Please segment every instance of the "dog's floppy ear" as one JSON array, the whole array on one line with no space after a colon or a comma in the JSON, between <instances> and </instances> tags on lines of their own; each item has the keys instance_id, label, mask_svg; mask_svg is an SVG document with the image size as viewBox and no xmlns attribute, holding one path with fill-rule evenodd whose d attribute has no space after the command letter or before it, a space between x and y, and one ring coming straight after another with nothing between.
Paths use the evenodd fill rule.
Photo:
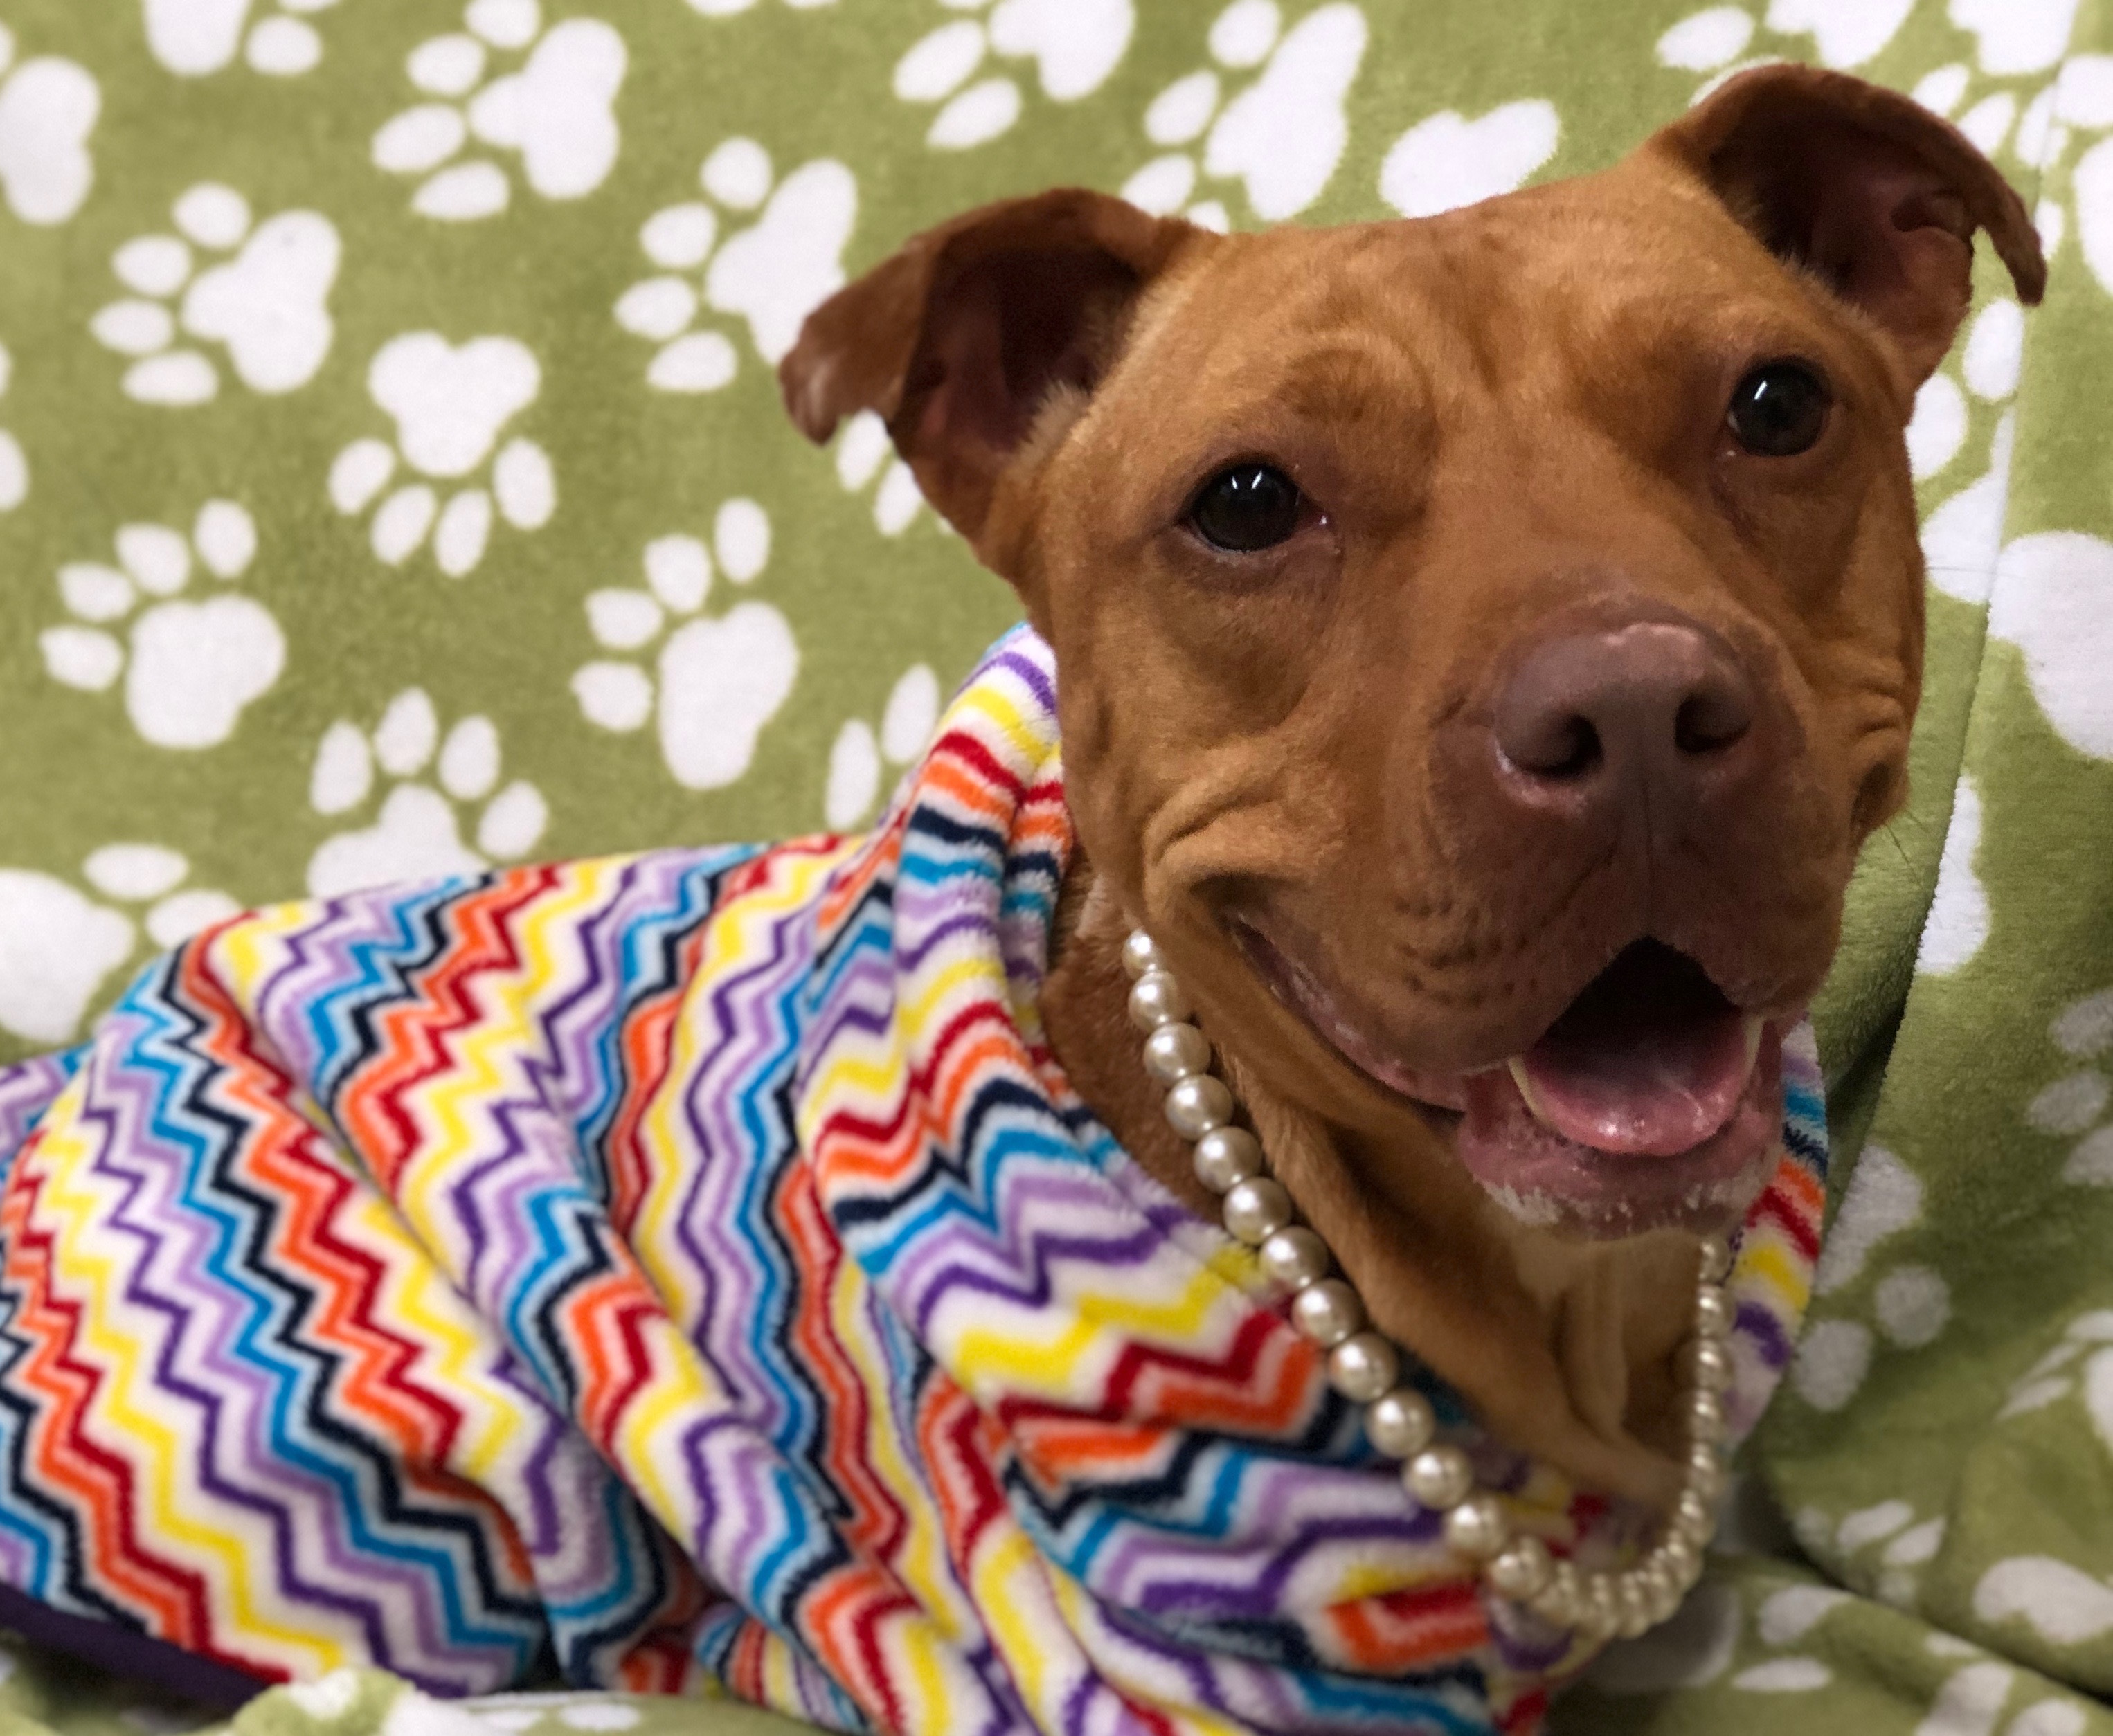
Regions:
<instances>
[{"instance_id":1,"label":"dog's floppy ear","mask_svg":"<svg viewBox=\"0 0 2113 1736\"><path fill-rule=\"evenodd\" d=\"M1071 188L984 206L912 239L899 252L815 310L778 371L792 419L814 441L826 441L842 419L864 409L879 413L929 500L988 558L983 535L1000 479L1052 395L1067 388L1090 392L1116 353L1134 300L1184 247L1210 239L1191 225L1155 217L1111 196Z\"/></svg>"},{"instance_id":2,"label":"dog's floppy ear","mask_svg":"<svg viewBox=\"0 0 2113 1736\"><path fill-rule=\"evenodd\" d=\"M1706 182L1735 216L1781 258L1808 269L1880 326L1919 385L1941 362L1969 304L1973 235L1986 230L2026 303L2039 301L2047 271L2038 239L2019 196L1960 131L1909 98L1845 75L1799 66L1776 64L1736 76L1644 147L1675 158Z\"/></svg>"}]
</instances>

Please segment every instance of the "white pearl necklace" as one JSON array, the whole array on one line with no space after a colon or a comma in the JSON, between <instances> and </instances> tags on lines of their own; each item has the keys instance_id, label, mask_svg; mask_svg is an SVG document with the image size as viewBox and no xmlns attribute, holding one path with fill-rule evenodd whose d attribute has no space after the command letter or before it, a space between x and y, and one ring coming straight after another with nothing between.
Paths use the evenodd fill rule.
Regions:
<instances>
[{"instance_id":1,"label":"white pearl necklace","mask_svg":"<svg viewBox=\"0 0 2113 1736\"><path fill-rule=\"evenodd\" d=\"M1735 1312L1723 1284L1732 1262L1728 1246L1716 1237L1703 1242L1691 1342L1686 1348L1687 1454L1683 1486L1663 1536L1634 1567L1584 1574L1531 1534L1516 1535L1499 1497L1476 1488L1472 1464L1459 1447L1435 1441L1436 1419L1426 1398L1400 1379L1402 1351L1390 1339L1367 1325L1367 1310L1353 1285L1331 1274L1332 1254L1313 1228L1295 1223L1289 1195L1268 1173L1258 1140L1231 1121L1236 1104L1225 1082L1209 1073L1212 1046L1190 1018L1192 1006L1148 933L1133 931L1123 948L1133 1024L1145 1033L1143 1065L1166 1089L1165 1114L1175 1132L1193 1143L1197 1178L1221 1199L1225 1228L1257 1251L1263 1270L1294 1292L1289 1314L1298 1329L1326 1351L1330 1383L1345 1398L1363 1404L1366 1434L1381 1451L1403 1462L1402 1481L1419 1505L1442 1514L1444 1539L1496 1595L1594 1640L1638 1635L1670 1617L1700 1576L1725 1476L1720 1447L1727 1430L1721 1396L1732 1379L1728 1342Z\"/></svg>"}]
</instances>

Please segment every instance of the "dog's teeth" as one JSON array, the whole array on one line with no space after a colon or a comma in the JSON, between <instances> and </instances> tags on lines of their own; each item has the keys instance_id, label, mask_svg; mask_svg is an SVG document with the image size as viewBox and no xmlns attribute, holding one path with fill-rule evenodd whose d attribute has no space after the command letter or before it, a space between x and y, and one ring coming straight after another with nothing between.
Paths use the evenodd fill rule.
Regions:
<instances>
[{"instance_id":1,"label":"dog's teeth","mask_svg":"<svg viewBox=\"0 0 2113 1736\"><path fill-rule=\"evenodd\" d=\"M1531 1081L1522 1056L1513 1056L1505 1064L1530 1113L1536 1121L1545 1126L1550 1126Z\"/></svg>"},{"instance_id":2,"label":"dog's teeth","mask_svg":"<svg viewBox=\"0 0 2113 1736\"><path fill-rule=\"evenodd\" d=\"M1757 1060L1764 1032L1766 1020L1760 1015L1750 1014L1744 1016L1742 1026L1745 1062L1744 1073L1750 1076Z\"/></svg>"}]
</instances>

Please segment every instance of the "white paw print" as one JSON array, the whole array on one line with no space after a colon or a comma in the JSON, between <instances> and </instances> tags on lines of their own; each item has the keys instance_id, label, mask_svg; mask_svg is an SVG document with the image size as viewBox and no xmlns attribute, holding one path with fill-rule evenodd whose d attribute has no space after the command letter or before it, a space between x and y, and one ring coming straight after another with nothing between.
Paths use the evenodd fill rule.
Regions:
<instances>
[{"instance_id":1,"label":"white paw print","mask_svg":"<svg viewBox=\"0 0 2113 1736\"><path fill-rule=\"evenodd\" d=\"M480 873L496 860L514 860L532 851L547 828L545 800L532 783L517 779L501 786L500 744L496 727L479 714L459 719L442 740L436 708L423 690L411 687L395 696L372 733L345 719L332 723L320 740L311 777L310 805L319 815L347 815L370 803L378 769L390 783L372 824L326 838L310 859L306 879L311 894L322 898L396 882ZM463 838L461 809L477 804L472 845ZM418 780L431 767L438 784Z\"/></svg>"},{"instance_id":2,"label":"white paw print","mask_svg":"<svg viewBox=\"0 0 2113 1736\"><path fill-rule=\"evenodd\" d=\"M509 179L498 161L461 154L470 142L518 154L527 183L545 200L581 198L602 185L616 161L621 140L614 105L627 67L626 45L614 28L596 18L569 18L544 32L538 0L472 0L463 13L467 30L429 39L411 51L406 66L412 84L435 99L398 113L375 134L372 161L386 172L422 178L411 206L427 217L459 221L486 218L504 209L509 198ZM527 52L526 60L511 73L488 77L491 53Z\"/></svg>"},{"instance_id":3,"label":"white paw print","mask_svg":"<svg viewBox=\"0 0 2113 1736\"><path fill-rule=\"evenodd\" d=\"M26 497L30 485L30 475L26 458L18 441L10 431L0 428L0 512L13 511ZM12 358L4 345L0 345L0 397L4 397L11 378Z\"/></svg>"},{"instance_id":4,"label":"white paw print","mask_svg":"<svg viewBox=\"0 0 2113 1736\"><path fill-rule=\"evenodd\" d=\"M1285 32L1276 0L1233 0L1212 25L1207 42L1212 58L1226 74L1254 74L1253 81L1226 101L1220 70L1206 68L1178 79L1156 98L1147 110L1143 127L1151 143L1170 149L1136 171L1122 189L1125 198L1157 215L1184 212L1193 222L1220 230L1228 226L1226 207L1216 197L1191 204L1200 171L1211 178L1242 181L1254 215L1271 222L1297 215L1320 197L1339 164L1349 137L1345 101L1362 60L1369 31L1358 6L1340 0L1316 8Z\"/></svg>"},{"instance_id":5,"label":"white paw print","mask_svg":"<svg viewBox=\"0 0 2113 1736\"><path fill-rule=\"evenodd\" d=\"M728 16L747 11L757 3L757 0L686 0L691 10L705 16ZM785 3L795 9L805 10L834 4L836 0L785 0Z\"/></svg>"},{"instance_id":6,"label":"white paw print","mask_svg":"<svg viewBox=\"0 0 2113 1736\"><path fill-rule=\"evenodd\" d=\"M915 520L924 502L911 468L895 452L885 424L874 411L861 411L848 420L837 440L834 456L838 478L846 490L856 492L880 476L874 502L874 524L884 536L901 535Z\"/></svg>"},{"instance_id":7,"label":"white paw print","mask_svg":"<svg viewBox=\"0 0 2113 1736\"><path fill-rule=\"evenodd\" d=\"M774 367L792 348L809 312L844 284L842 255L856 222L858 189L850 170L832 158L810 161L776 182L769 153L752 139L734 138L724 141L706 157L699 173L701 187L725 211L760 212L751 226L719 242L719 216L712 204L696 200L665 207L649 218L640 233L643 251L665 273L633 284L616 303L615 317L624 329L658 345L646 372L648 383L658 390L691 394L716 390L731 381L737 371L737 353L723 332L695 327L701 307L746 320L757 354Z\"/></svg>"},{"instance_id":8,"label":"white paw print","mask_svg":"<svg viewBox=\"0 0 2113 1736\"><path fill-rule=\"evenodd\" d=\"M189 537L167 525L126 524L115 535L116 565L75 562L60 568L57 585L72 622L43 631L39 640L48 672L62 684L88 692L105 692L124 676L126 709L138 735L151 745L171 749L201 749L218 745L233 735L244 708L274 686L285 663L285 638L272 613L253 598L225 589L200 599L191 590L195 558L217 581L230 584L247 572L257 552L257 531L250 514L235 501L213 499L200 508ZM116 636L116 624L129 622L124 642Z\"/></svg>"},{"instance_id":9,"label":"white paw print","mask_svg":"<svg viewBox=\"0 0 2113 1736\"><path fill-rule=\"evenodd\" d=\"M93 182L93 161L88 142L100 112L100 89L87 71L71 60L42 55L15 66L16 43L11 32L0 25L0 186L16 218L40 226L63 223L80 207Z\"/></svg>"},{"instance_id":10,"label":"white paw print","mask_svg":"<svg viewBox=\"0 0 2113 1736\"><path fill-rule=\"evenodd\" d=\"M112 972L133 956L139 940L133 918L91 897L62 879L31 870L0 868L0 1028L30 1041L57 1045L75 1036L96 991ZM166 950L241 909L235 900L220 891L183 886L191 867L182 854L146 843L116 843L92 852L83 864L82 875L93 891L114 904L136 907L153 945Z\"/></svg>"},{"instance_id":11,"label":"white paw print","mask_svg":"<svg viewBox=\"0 0 2113 1736\"><path fill-rule=\"evenodd\" d=\"M984 19L961 19L938 26L911 47L894 68L893 89L898 99L918 104L942 104L927 132L927 144L938 149L965 149L982 144L1008 131L1020 115L1024 98L1015 80L1000 71L961 89L992 52L1011 59L1032 58L1038 65L1043 93L1054 101L1074 102L1098 89L1123 58L1134 30L1134 0L999 0ZM988 0L942 0L952 10L979 10Z\"/></svg>"},{"instance_id":12,"label":"white paw print","mask_svg":"<svg viewBox=\"0 0 2113 1736\"><path fill-rule=\"evenodd\" d=\"M769 604L745 599L719 617L701 613L714 579L714 555L697 537L678 534L657 539L644 550L645 589L610 588L595 591L585 600L590 631L605 649L641 654L659 644L655 672L632 661L596 660L576 670L570 686L584 717L600 727L616 732L633 732L655 719L663 759L672 777L687 789L702 791L731 786L747 772L763 730L791 693L798 664L797 648L785 616ZM752 499L734 499L722 504L715 517L713 542L719 569L737 585L752 583L768 562L771 535L769 517Z\"/></svg>"},{"instance_id":13,"label":"white paw print","mask_svg":"<svg viewBox=\"0 0 2113 1736\"><path fill-rule=\"evenodd\" d=\"M1401 215L1412 218L1430 216L1515 190L1553 157L1560 138L1560 119L1554 105L1545 99L1525 99L1500 105L1472 121L1456 111L1443 111L1414 125L1399 138L1383 159L1378 186L1381 197Z\"/></svg>"},{"instance_id":14,"label":"white paw print","mask_svg":"<svg viewBox=\"0 0 2113 1736\"><path fill-rule=\"evenodd\" d=\"M1868 1299L1876 1326L1838 1314L1809 1324L1801 1337L1789 1377L1792 1388L1806 1403L1825 1413L1842 1410L1862 1387L1881 1339L1897 1350L1914 1351L1933 1343L1951 1324L1952 1305L1949 1286L1941 1275L1920 1262L1892 1264L1871 1288ZM1922 1221L1925 1194L1919 1176L1890 1150L1872 1142L1862 1150L1814 1271L1814 1294L1824 1299L1849 1288L1861 1278L1874 1251L1892 1237Z\"/></svg>"},{"instance_id":15,"label":"white paw print","mask_svg":"<svg viewBox=\"0 0 2113 1736\"><path fill-rule=\"evenodd\" d=\"M541 390L541 369L528 348L508 336L481 336L454 346L436 332L399 335L377 351L368 373L369 395L396 422L396 444L372 436L356 440L340 452L330 472L328 493L340 513L351 517L366 510L390 484L399 456L418 476L450 482L469 477L486 463L507 422L532 403ZM556 499L554 478L546 452L529 439L516 436L499 448L486 487L474 484L456 489L444 507L430 482L414 480L398 486L383 499L370 526L370 543L377 558L399 566L425 544L430 531L436 563L449 576L463 576L481 561L496 512L517 529L537 530L553 516Z\"/></svg>"},{"instance_id":16,"label":"white paw print","mask_svg":"<svg viewBox=\"0 0 2113 1736\"><path fill-rule=\"evenodd\" d=\"M112 271L133 296L107 304L93 317L90 330L107 349L136 358L123 376L123 390L138 402L185 406L209 400L218 390L219 375L212 360L201 349L177 346L178 334L224 346L235 373L253 390L270 395L291 392L313 379L328 354L335 330L326 303L341 261L339 237L330 221L313 210L285 211L253 226L248 202L233 188L208 181L188 189L171 208L176 233L135 236L112 255ZM230 257L199 271L194 248Z\"/></svg>"},{"instance_id":17,"label":"white paw print","mask_svg":"<svg viewBox=\"0 0 2113 1736\"><path fill-rule=\"evenodd\" d=\"M850 719L841 728L831 750L824 796L824 818L829 831L847 832L871 813L880 792L883 762L898 768L908 767L920 757L933 733L939 715L941 696L937 677L927 664L913 665L897 681L887 702L878 734L864 719Z\"/></svg>"},{"instance_id":18,"label":"white paw print","mask_svg":"<svg viewBox=\"0 0 2113 1736\"><path fill-rule=\"evenodd\" d=\"M2049 1032L2056 1048L2079 1065L2053 1080L2037 1093L2026 1107L2024 1119L2037 1131L2048 1137L2075 1140L2063 1169L2063 1179L2074 1185L2113 1187L2113 1123L2107 1114L2113 1103L2113 1083L2098 1064L2113 1048L2113 988L2084 997L2065 1009L2052 1021Z\"/></svg>"},{"instance_id":19,"label":"white paw print","mask_svg":"<svg viewBox=\"0 0 2113 1736\"><path fill-rule=\"evenodd\" d=\"M300 16L329 10L338 0L283 0L254 9L262 15L251 24L252 0L144 0L144 21L149 51L167 70L182 76L203 76L220 71L232 62L239 49L253 71L277 77L307 73L321 62L323 44L317 31Z\"/></svg>"}]
</instances>

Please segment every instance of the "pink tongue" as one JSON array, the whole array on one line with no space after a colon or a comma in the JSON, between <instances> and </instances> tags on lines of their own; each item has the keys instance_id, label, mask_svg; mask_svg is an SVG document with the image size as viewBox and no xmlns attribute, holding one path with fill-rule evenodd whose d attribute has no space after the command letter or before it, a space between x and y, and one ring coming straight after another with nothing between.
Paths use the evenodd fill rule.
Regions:
<instances>
[{"instance_id":1,"label":"pink tongue","mask_svg":"<svg viewBox=\"0 0 2113 1736\"><path fill-rule=\"evenodd\" d=\"M1689 962L1655 948L1646 953L1635 948L1607 971L1522 1059L1533 1108L1544 1122L1575 1143L1611 1153L1668 1156L1687 1151L1717 1133L1733 1115L1752 1069L1741 1016Z\"/></svg>"}]
</instances>

